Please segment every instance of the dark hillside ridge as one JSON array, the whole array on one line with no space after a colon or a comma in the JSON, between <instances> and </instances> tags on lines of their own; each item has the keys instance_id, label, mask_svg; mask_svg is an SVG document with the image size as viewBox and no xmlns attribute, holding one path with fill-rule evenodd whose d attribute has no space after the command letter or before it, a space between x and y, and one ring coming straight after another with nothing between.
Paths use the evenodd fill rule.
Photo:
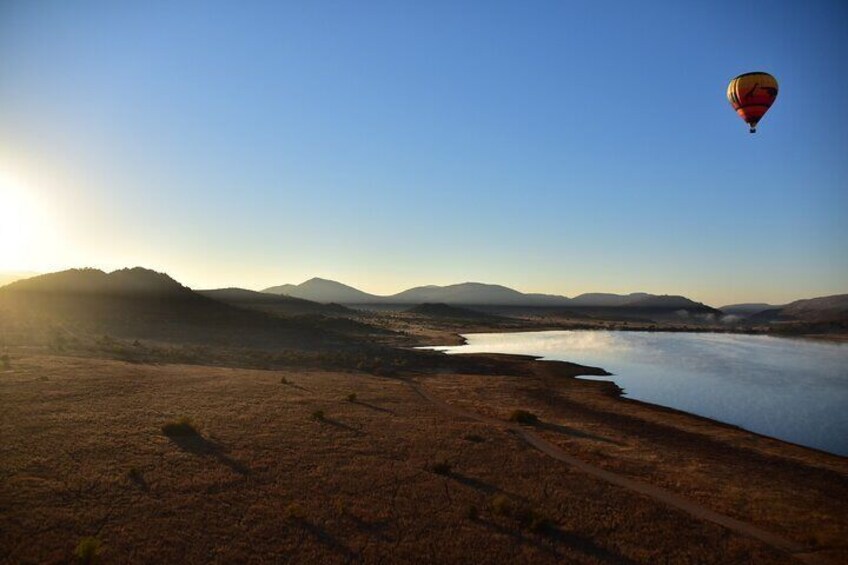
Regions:
<instances>
[{"instance_id":1,"label":"dark hillside ridge","mask_svg":"<svg viewBox=\"0 0 848 565\"><path fill-rule=\"evenodd\" d=\"M645 297L628 302L624 306L628 308L640 310L668 310L672 311L681 310L685 310L691 313L703 313L722 314L719 310L679 295L650 295Z\"/></svg>"},{"instance_id":2,"label":"dark hillside ridge","mask_svg":"<svg viewBox=\"0 0 848 565\"><path fill-rule=\"evenodd\" d=\"M108 274L98 269L74 269L32 277L14 282L1 288L0 290L14 292L52 294L133 294L185 296L192 295L193 291L177 282L168 275L139 267L120 269Z\"/></svg>"},{"instance_id":3,"label":"dark hillside ridge","mask_svg":"<svg viewBox=\"0 0 848 565\"><path fill-rule=\"evenodd\" d=\"M730 315L743 316L751 316L767 310L774 310L784 308L780 305L773 305L765 303L742 303L723 306L718 309L724 313Z\"/></svg>"},{"instance_id":4,"label":"dark hillside ridge","mask_svg":"<svg viewBox=\"0 0 848 565\"><path fill-rule=\"evenodd\" d=\"M798 300L787 305L781 309L781 316L790 317L807 321L822 321L848 318L848 294L840 294L810 299Z\"/></svg>"},{"instance_id":5,"label":"dark hillside ridge","mask_svg":"<svg viewBox=\"0 0 848 565\"><path fill-rule=\"evenodd\" d=\"M478 311L471 309L452 306L442 303L424 303L408 309L407 312L429 317L451 319L467 319L471 320L488 319L497 319L498 317L487 313Z\"/></svg>"},{"instance_id":6,"label":"dark hillside ridge","mask_svg":"<svg viewBox=\"0 0 848 565\"><path fill-rule=\"evenodd\" d=\"M639 292L626 295L622 295L607 293L585 293L571 299L570 304L572 306L607 307L618 307L623 306L631 302L653 296L647 293Z\"/></svg>"},{"instance_id":7,"label":"dark hillside ridge","mask_svg":"<svg viewBox=\"0 0 848 565\"><path fill-rule=\"evenodd\" d=\"M324 304L285 295L279 295L237 288L226 288L224 289L202 290L196 291L202 295L224 303L243 308L253 309L270 313L287 316L317 315L332 316L340 316L354 314L350 309L335 303Z\"/></svg>"},{"instance_id":8,"label":"dark hillside ridge","mask_svg":"<svg viewBox=\"0 0 848 565\"><path fill-rule=\"evenodd\" d=\"M346 341L339 336L324 330L314 323L289 321L261 312L236 307L194 292L165 274L141 268L132 268L106 273L96 269L75 269L22 280L0 288L0 310L19 330L52 328L73 333L93 333L118 337L154 339L163 341L258 347L318 347Z\"/></svg>"}]
</instances>

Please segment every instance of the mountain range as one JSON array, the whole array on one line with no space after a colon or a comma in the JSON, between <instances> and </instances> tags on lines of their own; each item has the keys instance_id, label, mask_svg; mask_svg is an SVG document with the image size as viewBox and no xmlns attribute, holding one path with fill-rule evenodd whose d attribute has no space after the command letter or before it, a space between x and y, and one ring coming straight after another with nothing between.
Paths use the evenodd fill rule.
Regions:
<instances>
[{"instance_id":1,"label":"mountain range","mask_svg":"<svg viewBox=\"0 0 848 565\"><path fill-rule=\"evenodd\" d=\"M715 309L682 296L670 295L654 295L642 292L623 295L604 293L589 293L572 298L556 295L533 293L525 293L500 285L471 282L442 286L432 285L416 287L388 296L381 296L367 293L355 288L332 280L314 278L298 285L289 284L267 288L263 292L288 296L323 303L336 303L352 305L441 303L450 305L479 306L567 307L572 308L620 308L652 310L683 310L700 313L719 313Z\"/></svg>"},{"instance_id":2,"label":"mountain range","mask_svg":"<svg viewBox=\"0 0 848 565\"><path fill-rule=\"evenodd\" d=\"M281 285L259 292L236 288L194 291L165 274L137 267L108 273L95 269L76 269L23 279L0 287L0 309L10 313L24 310L54 319L90 320L104 323L137 326L148 320L166 320L178 325L266 325L267 319L256 315L262 313L287 316L314 315L334 317L347 315L351 312L342 305L405 306L427 305L431 311L447 312L445 306L462 306L501 314L536 308L548 312L559 308L575 316L630 316L638 318L680 316L696 316L705 321L722 319L727 322L734 315L745 324L800 323L846 323L848 319L848 294L800 300L784 305L757 303L727 305L720 310L678 295L588 293L574 297L522 292L500 285L471 282L442 286L433 285L416 287L390 296L374 295L335 281L315 278L298 285Z\"/></svg>"}]
</instances>

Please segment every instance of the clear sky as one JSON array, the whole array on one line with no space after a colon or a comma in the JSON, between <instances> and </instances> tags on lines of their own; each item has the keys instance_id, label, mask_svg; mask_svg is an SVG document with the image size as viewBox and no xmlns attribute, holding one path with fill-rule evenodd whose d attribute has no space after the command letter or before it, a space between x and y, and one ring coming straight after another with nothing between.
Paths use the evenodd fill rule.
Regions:
<instances>
[{"instance_id":1,"label":"clear sky","mask_svg":"<svg viewBox=\"0 0 848 565\"><path fill-rule=\"evenodd\" d=\"M162 270L193 287L239 286L256 289L321 275L377 293L394 293L412 285L494 281L520 290L574 295L587 291L679 293L716 305L742 301L774 302L848 291L848 3L841 1L684 2L436 1L149 2L2 0L0 15L0 270L51 271L80 265L112 269L140 265ZM754 70L772 72L782 86L776 103L753 136L725 99L726 83L737 74Z\"/></svg>"}]
</instances>

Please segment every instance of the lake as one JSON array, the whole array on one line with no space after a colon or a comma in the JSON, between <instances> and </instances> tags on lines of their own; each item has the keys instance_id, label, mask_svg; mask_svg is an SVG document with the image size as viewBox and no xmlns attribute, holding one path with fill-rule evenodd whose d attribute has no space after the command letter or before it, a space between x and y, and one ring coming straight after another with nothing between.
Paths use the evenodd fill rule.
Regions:
<instances>
[{"instance_id":1,"label":"lake","mask_svg":"<svg viewBox=\"0 0 848 565\"><path fill-rule=\"evenodd\" d=\"M559 360L600 367L614 374L610 377L580 377L613 381L623 388L627 397L674 408L740 426L751 431L848 457L848 344L773 337L732 334L595 331L582 330L515 333L467 334L467 345L431 348L452 354L481 352L535 355L550 360Z\"/></svg>"}]
</instances>

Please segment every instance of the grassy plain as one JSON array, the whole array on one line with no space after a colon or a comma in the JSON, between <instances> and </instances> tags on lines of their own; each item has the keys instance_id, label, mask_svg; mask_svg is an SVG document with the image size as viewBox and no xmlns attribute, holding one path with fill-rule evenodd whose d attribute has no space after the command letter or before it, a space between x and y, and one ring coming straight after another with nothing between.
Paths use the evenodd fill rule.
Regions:
<instances>
[{"instance_id":1,"label":"grassy plain","mask_svg":"<svg viewBox=\"0 0 848 565\"><path fill-rule=\"evenodd\" d=\"M482 359L483 373L416 369L386 377L358 370L264 369L145 362L141 363L20 348L11 352L11 368L0 375L2 451L0 459L0 547L6 563L64 562L86 536L100 540L99 554L104 562L464 562L589 563L792 562L792 556L758 541L588 475L546 456L503 427L444 413L408 385L410 380L450 403L506 422L517 407L540 416L533 432L603 468L664 486L707 506L774 531L816 550L816 559L845 558L846 460L777 442L694 417L616 398L608 386L570 378L575 370L522 359ZM188 418L197 433L165 434L162 427Z\"/></svg>"}]
</instances>

